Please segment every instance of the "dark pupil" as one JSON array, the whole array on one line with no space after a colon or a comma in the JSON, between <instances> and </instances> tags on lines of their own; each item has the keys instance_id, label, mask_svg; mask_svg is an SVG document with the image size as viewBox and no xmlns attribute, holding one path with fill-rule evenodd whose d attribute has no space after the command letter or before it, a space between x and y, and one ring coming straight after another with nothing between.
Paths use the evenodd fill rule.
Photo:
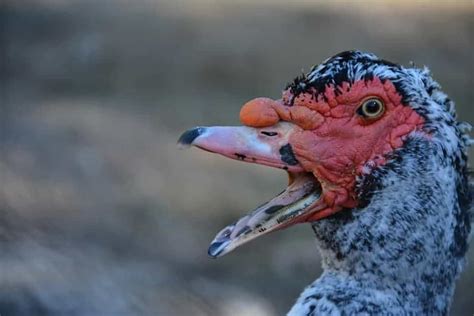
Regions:
<instances>
[{"instance_id":1,"label":"dark pupil","mask_svg":"<svg viewBox=\"0 0 474 316\"><path fill-rule=\"evenodd\" d=\"M374 114L378 112L380 108L380 104L376 101L375 100L371 100L366 103L365 109L368 114Z\"/></svg>"}]
</instances>

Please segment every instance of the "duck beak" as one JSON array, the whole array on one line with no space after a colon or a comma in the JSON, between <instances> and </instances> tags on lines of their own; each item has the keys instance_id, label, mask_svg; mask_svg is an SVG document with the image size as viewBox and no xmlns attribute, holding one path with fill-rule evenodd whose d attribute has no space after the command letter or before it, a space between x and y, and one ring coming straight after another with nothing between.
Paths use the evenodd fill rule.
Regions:
<instances>
[{"instance_id":1,"label":"duck beak","mask_svg":"<svg viewBox=\"0 0 474 316\"><path fill-rule=\"evenodd\" d=\"M281 122L270 127L262 128L256 128L244 126L235 126L197 127L184 132L177 142L183 147L193 146L234 159L283 169L288 171L290 181L289 185L285 190L269 201L240 219L235 223L226 227L220 231L210 245L208 253L213 257L219 257L247 242L269 232L287 227L302 220L315 210L315 205L321 198L321 185L310 172L306 172L298 161L292 150L289 140L292 134L301 131L299 126L286 122Z\"/></svg>"},{"instance_id":2,"label":"duck beak","mask_svg":"<svg viewBox=\"0 0 474 316\"><path fill-rule=\"evenodd\" d=\"M270 128L260 129L244 126L226 126L204 127L197 127L184 132L177 142L182 146L195 146L207 151L220 154L229 158L279 168L290 171L299 172L304 171L294 155L289 144L289 137L295 129L299 129L297 126L289 123L280 123Z\"/></svg>"}]
</instances>

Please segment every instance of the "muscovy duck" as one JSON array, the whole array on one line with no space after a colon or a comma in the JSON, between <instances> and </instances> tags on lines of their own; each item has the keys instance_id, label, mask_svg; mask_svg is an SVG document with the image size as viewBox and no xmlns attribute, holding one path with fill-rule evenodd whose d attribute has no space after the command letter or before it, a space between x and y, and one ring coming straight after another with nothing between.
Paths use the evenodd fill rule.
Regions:
<instances>
[{"instance_id":1,"label":"muscovy duck","mask_svg":"<svg viewBox=\"0 0 474 316\"><path fill-rule=\"evenodd\" d=\"M467 164L467 151L472 141L469 136L470 125L456 120L454 104L431 77L429 70L401 66L365 52L348 51L333 56L292 81L283 92L282 99L257 98L246 103L241 109L240 119L244 126L228 127L199 127L186 131L178 141L182 145L191 145L238 160L285 169L289 176L289 185L282 193L218 233L208 250L211 256L218 257L259 236L298 223L311 222L322 258L323 274L302 293L288 315L330 315L389 314L444 315L448 313L457 277L463 268L470 230L472 191Z\"/></svg>"}]
</instances>

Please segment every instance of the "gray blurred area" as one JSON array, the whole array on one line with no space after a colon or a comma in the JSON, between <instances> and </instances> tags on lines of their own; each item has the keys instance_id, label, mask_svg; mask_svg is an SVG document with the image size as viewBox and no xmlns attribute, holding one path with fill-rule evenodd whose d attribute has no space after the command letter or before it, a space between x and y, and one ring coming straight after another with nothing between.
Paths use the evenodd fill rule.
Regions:
<instances>
[{"instance_id":1,"label":"gray blurred area","mask_svg":"<svg viewBox=\"0 0 474 316\"><path fill-rule=\"evenodd\" d=\"M178 151L176 141L182 131L195 125L238 124L239 107L254 96L278 97L286 83L313 65L342 50L363 49L403 64L427 65L456 104L460 119L474 123L473 99L474 2L359 1L357 5L349 2L265 1L255 4L250 1L128 1L4 0L0 8L1 37L0 192L0 315L284 315L302 289L321 274L320 262L310 225L301 225L265 236L216 261L207 256L207 245L222 227L278 193L287 183L285 172L237 162L196 150ZM451 315L474 315L474 252L471 247L468 266L458 282Z\"/></svg>"}]
</instances>

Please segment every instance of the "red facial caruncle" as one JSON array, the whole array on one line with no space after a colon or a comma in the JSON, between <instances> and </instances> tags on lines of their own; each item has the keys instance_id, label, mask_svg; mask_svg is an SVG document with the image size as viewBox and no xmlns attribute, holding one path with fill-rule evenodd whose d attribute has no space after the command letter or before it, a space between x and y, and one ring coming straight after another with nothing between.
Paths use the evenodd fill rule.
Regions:
<instances>
[{"instance_id":1,"label":"red facial caruncle","mask_svg":"<svg viewBox=\"0 0 474 316\"><path fill-rule=\"evenodd\" d=\"M304 221L313 221L327 216L343 208L352 208L358 205L355 189L356 177L362 174L364 165L375 167L385 163L385 155L402 146L405 137L411 132L420 128L425 120L411 108L402 104L402 99L392 82L375 78L369 81L359 80L352 84L343 81L341 86L328 85L322 94L312 88L295 96L290 89L283 92L283 99L275 101L261 98L252 100L243 106L240 114L241 122L245 125L255 127L269 127L280 121L288 121L302 128L291 135L289 142L296 157L305 170L312 172L322 185L323 191L323 198L326 208L308 216ZM384 108L379 117L365 117L358 112L365 101L373 99L379 100Z\"/></svg>"}]
</instances>

